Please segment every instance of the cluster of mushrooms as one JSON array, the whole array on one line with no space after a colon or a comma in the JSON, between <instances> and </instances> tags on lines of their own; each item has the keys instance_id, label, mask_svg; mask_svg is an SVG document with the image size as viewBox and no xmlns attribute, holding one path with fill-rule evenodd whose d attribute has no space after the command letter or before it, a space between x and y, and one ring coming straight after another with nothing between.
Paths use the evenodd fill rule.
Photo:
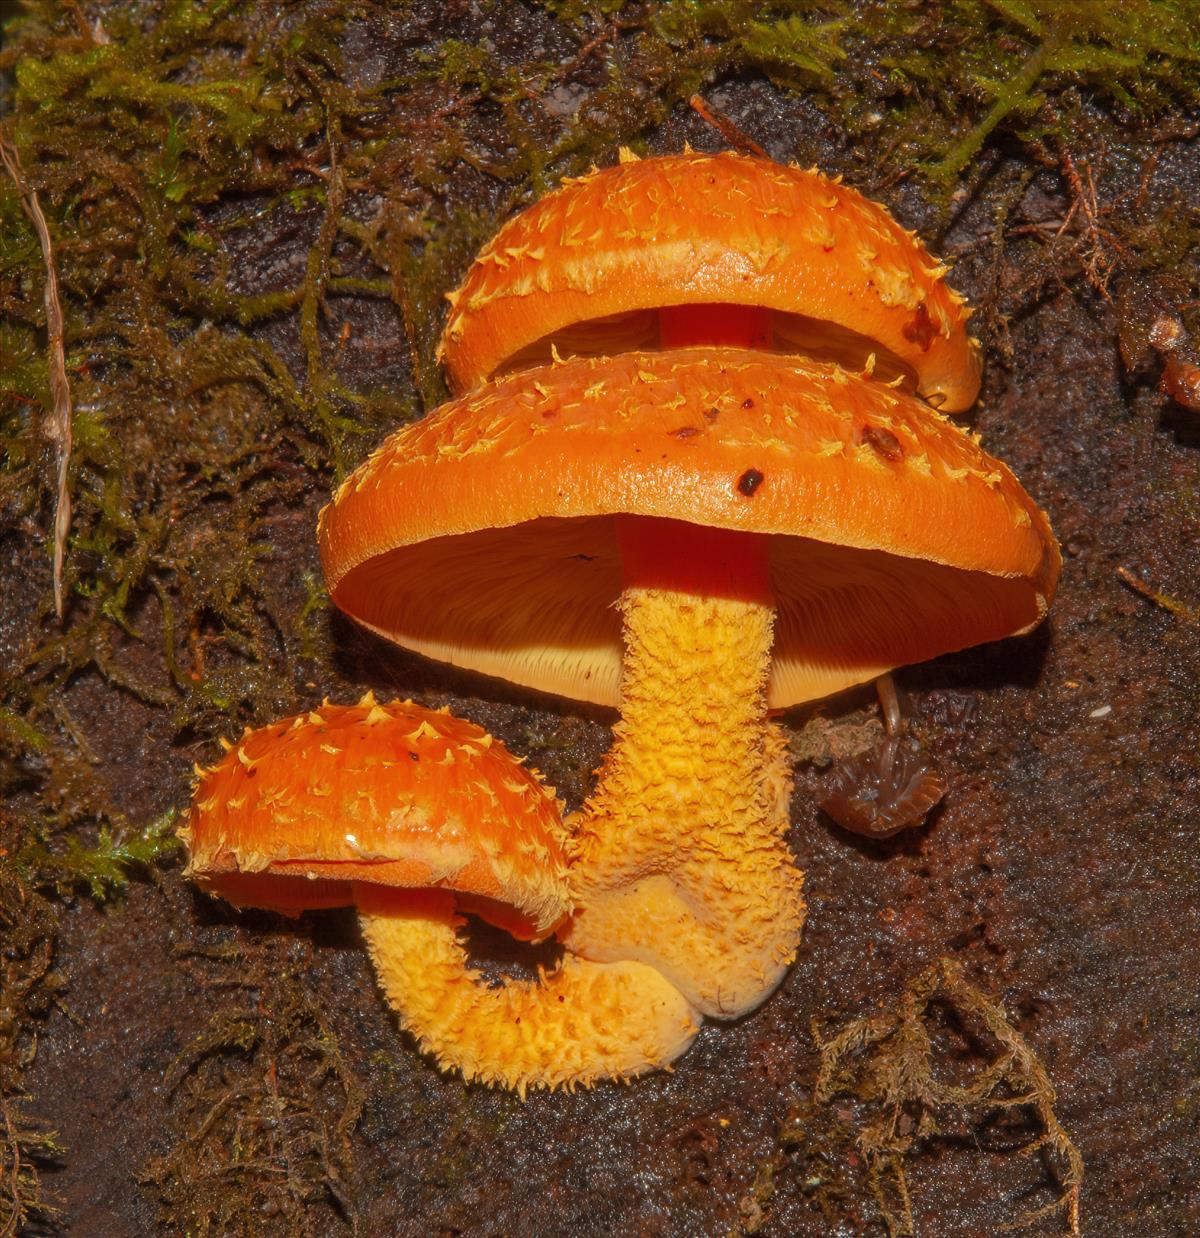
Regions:
<instances>
[{"instance_id":1,"label":"cluster of mushrooms","mask_svg":"<svg viewBox=\"0 0 1200 1238\"><path fill-rule=\"evenodd\" d=\"M567 183L503 226L455 291L440 354L457 398L390 437L339 489L318 522L321 559L334 603L364 626L412 651L547 692L617 707L621 716L591 799L566 821L553 789L474 724L407 702L323 706L246 735L199 778L185 835L193 879L233 903L284 911L354 905L385 996L424 1050L464 1076L520 1090L631 1077L678 1059L707 1017L728 1020L758 1007L779 984L796 954L804 915L801 875L786 844L792 775L774 711L872 680L895 667L1030 629L1044 617L1061 562L1048 521L1008 470L944 416L970 406L979 388L979 349L966 330L967 309L921 244L880 206L823 174L732 154L690 153L621 163ZM563 963L537 980L485 984L470 967L459 930L470 913L524 940L559 939Z\"/></svg>"}]
</instances>

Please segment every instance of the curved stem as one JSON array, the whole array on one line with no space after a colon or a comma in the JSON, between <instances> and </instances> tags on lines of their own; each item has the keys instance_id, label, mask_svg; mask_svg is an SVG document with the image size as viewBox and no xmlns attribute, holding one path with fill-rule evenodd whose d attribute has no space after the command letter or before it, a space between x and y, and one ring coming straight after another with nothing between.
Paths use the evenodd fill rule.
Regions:
<instances>
[{"instance_id":1,"label":"curved stem","mask_svg":"<svg viewBox=\"0 0 1200 1238\"><path fill-rule=\"evenodd\" d=\"M900 733L903 722L899 700L892 674L884 674L877 679L875 684L878 696L886 734L891 739Z\"/></svg>"},{"instance_id":2,"label":"curved stem","mask_svg":"<svg viewBox=\"0 0 1200 1238\"><path fill-rule=\"evenodd\" d=\"M627 1078L668 1065L688 1049L699 1028L699 1018L686 1000L656 970L636 962L601 964L567 956L559 969L533 982L513 980L492 988L471 971L456 931L464 921L454 913L452 894L440 890L401 899L377 887L360 886L355 890L360 922L382 989L402 1024L443 1068L459 1070L466 1079L513 1088L524 1096L528 1088L589 1086L600 1078Z\"/></svg>"},{"instance_id":3,"label":"curved stem","mask_svg":"<svg viewBox=\"0 0 1200 1238\"><path fill-rule=\"evenodd\" d=\"M626 645L620 720L595 793L577 819L571 875L578 914L566 937L567 948L584 958L600 961L637 960L657 969L704 1014L732 1018L756 1007L775 989L795 954L803 918L801 879L786 844L791 778L782 736L766 718L765 691L775 621L762 538L666 522L638 521L622 533L628 583L622 598Z\"/></svg>"}]
</instances>

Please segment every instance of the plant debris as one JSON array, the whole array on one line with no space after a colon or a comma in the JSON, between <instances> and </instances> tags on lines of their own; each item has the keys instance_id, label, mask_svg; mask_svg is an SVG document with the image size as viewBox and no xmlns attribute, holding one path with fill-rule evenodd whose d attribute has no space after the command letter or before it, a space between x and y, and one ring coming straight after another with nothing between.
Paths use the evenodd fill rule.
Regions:
<instances>
[{"instance_id":1,"label":"plant debris","mask_svg":"<svg viewBox=\"0 0 1200 1238\"><path fill-rule=\"evenodd\" d=\"M760 145L736 127L727 116L704 99L702 95L696 93L689 98L688 104L699 116L728 142L731 148L741 153L767 159L766 153Z\"/></svg>"},{"instance_id":2,"label":"plant debris","mask_svg":"<svg viewBox=\"0 0 1200 1238\"><path fill-rule=\"evenodd\" d=\"M1121 565L1116 568L1117 577L1127 586L1135 592L1151 601L1155 605L1186 622L1193 623L1200 621L1200 609L1179 600L1149 584L1129 568Z\"/></svg>"},{"instance_id":3,"label":"plant debris","mask_svg":"<svg viewBox=\"0 0 1200 1238\"><path fill-rule=\"evenodd\" d=\"M1069 1235L1080 1234L1079 1196L1083 1177L1083 1159L1054 1114L1055 1092L1041 1061L1010 1022L1002 1006L965 980L960 963L945 957L910 981L893 1011L853 1020L831 1038L822 1040L814 1027L821 1060L813 1095L814 1106L825 1106L841 1095L856 1101L856 1146L865 1158L867 1181L892 1238L916 1234L905 1164L944 1132L948 1113L966 1114L978 1124L998 1116L1029 1114L1037 1127L1020 1146L1022 1156L1043 1152L1058 1187L1056 1198L1016 1218L1008 1228L1020 1228L1052 1216L1061 1216ZM931 1032L931 1019L937 1007L969 1026L973 1053L976 1036L991 1047L965 1082L949 1082L936 1065L943 1053ZM793 1143L803 1135L799 1128L783 1139ZM1011 1134L1020 1140L1023 1130L1014 1123Z\"/></svg>"},{"instance_id":4,"label":"plant debris","mask_svg":"<svg viewBox=\"0 0 1200 1238\"><path fill-rule=\"evenodd\" d=\"M27 1114L28 1098L21 1086L21 1076L37 1048L33 1021L43 1015L53 1001L56 987L52 966L54 954L55 920L53 905L19 878L0 846L0 1238L12 1238L37 1222L50 1222L58 1210L43 1189L43 1169L63 1154L53 1131ZM7 832L0 828L1 845Z\"/></svg>"}]
</instances>

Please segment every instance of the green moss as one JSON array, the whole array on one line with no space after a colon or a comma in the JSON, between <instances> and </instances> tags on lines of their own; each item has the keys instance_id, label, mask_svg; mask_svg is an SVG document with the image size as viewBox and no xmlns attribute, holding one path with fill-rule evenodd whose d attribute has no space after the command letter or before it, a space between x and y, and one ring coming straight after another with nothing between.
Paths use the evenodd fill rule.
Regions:
<instances>
[{"instance_id":1,"label":"green moss","mask_svg":"<svg viewBox=\"0 0 1200 1238\"><path fill-rule=\"evenodd\" d=\"M755 68L784 86L805 91L819 84L827 86L834 79L834 66L847 56L842 43L852 20L843 5L815 2L793 4L725 3L718 0L678 0L658 6L651 28L672 47L689 51L704 47L709 51L713 68Z\"/></svg>"},{"instance_id":2,"label":"green moss","mask_svg":"<svg viewBox=\"0 0 1200 1238\"><path fill-rule=\"evenodd\" d=\"M116 833L103 827L94 841L88 842L68 835L60 848L40 840L27 841L11 859L15 869L29 880L64 894L84 887L94 898L104 899L123 889L132 872L152 868L178 851L180 845L175 833L175 813L173 809L139 831Z\"/></svg>"},{"instance_id":3,"label":"green moss","mask_svg":"<svg viewBox=\"0 0 1200 1238\"><path fill-rule=\"evenodd\" d=\"M1052 139L1069 139L1078 89L1135 125L1172 113L1182 116L1200 100L1200 39L1195 0L1139 0L1115 7L1086 0L942 0L926 4L895 3L890 0L797 0L788 4L671 0L654 6L640 38L643 53L655 57L659 40L710 78L726 72L758 71L834 110L847 133L869 139L899 169L921 173L932 188L946 195L989 143L1003 135L1035 148ZM567 21L587 25L597 9L569 1L546 6ZM622 11L610 4L604 14Z\"/></svg>"},{"instance_id":4,"label":"green moss","mask_svg":"<svg viewBox=\"0 0 1200 1238\"><path fill-rule=\"evenodd\" d=\"M317 1209L334 1214L350 1230L357 1229L346 1181L352 1166L349 1137L360 1117L363 1098L341 1055L337 1039L304 979L303 945L287 937L261 937L249 952L222 948L194 953L200 981L213 984L234 997L213 1015L208 1028L178 1058L168 1075L178 1137L171 1151L145 1165L139 1177L158 1197L163 1232L201 1235L260 1234L267 1238L306 1232Z\"/></svg>"},{"instance_id":5,"label":"green moss","mask_svg":"<svg viewBox=\"0 0 1200 1238\"><path fill-rule=\"evenodd\" d=\"M849 129L861 133L865 120L898 160L915 166L944 194L971 168L985 144L1004 133L1031 149L1055 139L1069 142L1078 89L1086 89L1093 101L1113 107L1127 121L1136 125L1170 112L1183 113L1200 99L1200 45L1192 0L1140 0L1116 7L1084 0L954 0L919 6L860 0L843 38L862 95L841 97L838 111Z\"/></svg>"}]
</instances>

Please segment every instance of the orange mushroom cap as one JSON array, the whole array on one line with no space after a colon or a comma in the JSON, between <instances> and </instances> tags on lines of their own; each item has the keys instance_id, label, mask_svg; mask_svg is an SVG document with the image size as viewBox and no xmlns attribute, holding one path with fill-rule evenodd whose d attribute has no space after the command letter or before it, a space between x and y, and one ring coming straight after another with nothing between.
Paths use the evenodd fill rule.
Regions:
<instances>
[{"instance_id":1,"label":"orange mushroom cap","mask_svg":"<svg viewBox=\"0 0 1200 1238\"><path fill-rule=\"evenodd\" d=\"M358 705L328 705L244 734L219 763L199 771L190 816L181 833L191 853L188 873L206 889L235 903L291 912L353 903L355 883L457 891L466 908L522 936L546 934L569 911L559 807L552 791L481 728L445 713L398 701L380 705L369 693Z\"/></svg>"},{"instance_id":2,"label":"orange mushroom cap","mask_svg":"<svg viewBox=\"0 0 1200 1238\"><path fill-rule=\"evenodd\" d=\"M683 305L728 304L772 310L774 345L778 349L859 366L873 352L882 379L901 377L945 412L965 409L975 400L981 375L978 345L967 333L964 300L944 279L946 269L884 207L819 172L735 154L685 154L640 160L622 151L622 164L573 179L505 224L481 252L457 291L439 351L455 391L464 391L503 371L548 361L553 354L620 352L657 346L656 310Z\"/></svg>"},{"instance_id":3,"label":"orange mushroom cap","mask_svg":"<svg viewBox=\"0 0 1200 1238\"><path fill-rule=\"evenodd\" d=\"M614 515L635 514L766 535L778 618L767 704L778 707L824 696L899 666L1028 629L1044 616L1061 563L1049 523L1007 468L920 400L832 365L737 349L690 349L603 359L581 358L496 381L393 435L342 487L320 516L318 542L334 603L367 627L429 656L563 695L609 704L617 703L623 643L615 602L624 588Z\"/></svg>"},{"instance_id":4,"label":"orange mushroom cap","mask_svg":"<svg viewBox=\"0 0 1200 1238\"><path fill-rule=\"evenodd\" d=\"M181 833L190 850L189 875L210 891L235 903L292 912L353 902L384 993L403 1024L444 1067L460 1069L465 1077L518 1089L589 1086L599 1078L628 1077L668 1064L686 1050L699 1028L699 1017L685 998L655 969L630 960L611 965L567 957L559 968L536 979L490 986L473 971L458 932L466 909L522 937L543 936L563 921L570 909L562 844L564 834L554 793L478 726L404 701L381 705L369 694L355 706L328 705L246 734L217 765L199 772L191 815Z\"/></svg>"}]
</instances>

